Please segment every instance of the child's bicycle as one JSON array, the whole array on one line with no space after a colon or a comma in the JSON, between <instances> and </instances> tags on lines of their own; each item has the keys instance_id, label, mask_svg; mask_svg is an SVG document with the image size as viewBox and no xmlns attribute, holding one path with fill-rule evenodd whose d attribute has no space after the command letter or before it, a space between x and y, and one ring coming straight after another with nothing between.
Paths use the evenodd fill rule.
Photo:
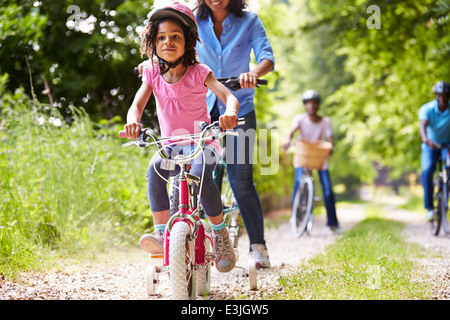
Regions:
<instances>
[{"instance_id":1,"label":"child's bicycle","mask_svg":"<svg viewBox=\"0 0 450 320\"><path fill-rule=\"evenodd\" d=\"M155 145L164 162L160 165L168 170L174 170L176 165L180 165L180 172L178 180L179 198L179 210L170 217L164 235L164 247L163 254L150 254L149 258L150 262L146 274L146 281L147 293L151 295L155 294L158 281L159 273L169 273L171 291L173 299L195 299L198 293L202 295L210 294L210 268L214 265L213 240L208 225L204 219L199 199L201 195L194 192L194 188L200 185L201 191L202 178L190 174L190 162L202 154L205 141L211 139L220 139L226 135L238 135L232 131L220 132L218 121L205 126L201 133L191 135L167 137L158 139L156 135L149 129L142 129L137 140L128 142L121 146L125 147L136 145L142 148ZM194 152L189 155L178 155L171 160L160 143L165 140L190 141L196 144ZM123 131L118 136L124 137Z\"/></svg>"}]
</instances>

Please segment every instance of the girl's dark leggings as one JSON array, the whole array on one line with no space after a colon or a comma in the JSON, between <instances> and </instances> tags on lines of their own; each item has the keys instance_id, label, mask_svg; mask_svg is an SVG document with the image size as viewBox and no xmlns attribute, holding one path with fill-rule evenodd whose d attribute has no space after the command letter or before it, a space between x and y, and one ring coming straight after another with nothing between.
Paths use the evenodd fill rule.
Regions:
<instances>
[{"instance_id":1,"label":"girl's dark leggings","mask_svg":"<svg viewBox=\"0 0 450 320\"><path fill-rule=\"evenodd\" d=\"M213 172L217 163L217 153L211 146L204 146L204 160L202 154L191 162L191 168L190 173L201 178L203 173L203 179L201 197L201 204L206 214L211 217L216 217L223 211L220 193L213 179ZM170 176L176 176L180 169L177 164L175 171L168 171L160 168L162 159L157 152L149 164L147 175L148 194L151 211L156 212L167 210L170 208L169 199L167 189L167 182L160 177L158 173L166 179ZM173 146L165 147L166 153L173 158L176 154L187 154L192 153L195 147L190 146ZM206 164L203 172L203 161ZM197 192L200 190L198 186Z\"/></svg>"}]
</instances>

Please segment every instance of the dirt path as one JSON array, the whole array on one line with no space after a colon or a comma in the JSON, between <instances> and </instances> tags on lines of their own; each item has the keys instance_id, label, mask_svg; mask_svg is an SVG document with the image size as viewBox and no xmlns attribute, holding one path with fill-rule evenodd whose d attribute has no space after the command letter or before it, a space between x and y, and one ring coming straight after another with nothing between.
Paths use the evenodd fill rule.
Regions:
<instances>
[{"instance_id":1,"label":"dirt path","mask_svg":"<svg viewBox=\"0 0 450 320\"><path fill-rule=\"evenodd\" d=\"M94 263L67 263L43 274L28 273L22 275L21 283L13 283L0 280L0 299L36 299L77 300L148 300L169 299L168 276L161 276L156 295L151 297L146 294L144 277L147 260L146 253L137 248L110 252L97 256ZM258 290L254 291L249 290L249 283L243 269L237 268L226 274L220 274L213 267L210 300L243 298L259 300L269 292L280 289L277 279L279 275L290 271L323 250L337 238L325 225L324 217L320 216L316 218L312 234L298 239L293 238L286 220L280 217L287 212L273 212L267 219L266 239L271 261L272 268L258 272ZM431 236L423 220L423 216L390 208L387 218L407 222L407 232L409 239L439 253L445 258L428 259L420 262L425 266L425 270L439 281L436 298L441 299L450 299L450 239ZM339 208L338 215L343 230L347 230L365 218L364 205L353 205ZM248 240L245 234L240 238L238 266L246 266L247 260Z\"/></svg>"}]
</instances>

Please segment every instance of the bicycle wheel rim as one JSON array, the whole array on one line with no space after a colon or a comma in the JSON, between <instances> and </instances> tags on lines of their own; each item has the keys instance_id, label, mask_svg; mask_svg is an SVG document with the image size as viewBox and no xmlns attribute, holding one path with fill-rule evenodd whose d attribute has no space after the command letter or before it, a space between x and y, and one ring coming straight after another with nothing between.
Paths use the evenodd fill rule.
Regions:
<instances>
[{"instance_id":1,"label":"bicycle wheel rim","mask_svg":"<svg viewBox=\"0 0 450 320\"><path fill-rule=\"evenodd\" d=\"M302 179L300 182L299 188L296 194L293 205L291 217L291 226L292 232L295 237L300 238L306 230L311 215L313 198L314 197L312 185L312 181L309 179Z\"/></svg>"}]
</instances>

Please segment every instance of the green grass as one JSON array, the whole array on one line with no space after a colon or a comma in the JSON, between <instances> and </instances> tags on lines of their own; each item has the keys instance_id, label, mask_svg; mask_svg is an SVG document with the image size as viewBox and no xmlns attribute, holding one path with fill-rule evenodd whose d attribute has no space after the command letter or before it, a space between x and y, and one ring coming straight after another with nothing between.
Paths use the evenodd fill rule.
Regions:
<instances>
[{"instance_id":1,"label":"green grass","mask_svg":"<svg viewBox=\"0 0 450 320\"><path fill-rule=\"evenodd\" d=\"M403 224L373 216L377 210L373 207L369 207L369 217L344 234L333 244L328 247L325 252L316 256L304 265L294 274L280 276L280 282L283 287L283 293L270 297L270 299L328 299L332 300L337 299L373 300L426 299L431 299L431 285L416 276L416 268L413 262L413 258L422 256L424 254L418 246L406 242L402 236Z\"/></svg>"},{"instance_id":2,"label":"green grass","mask_svg":"<svg viewBox=\"0 0 450 320\"><path fill-rule=\"evenodd\" d=\"M72 107L47 106L32 100L19 90L13 94L4 91L0 88L0 178L0 275L11 277L24 270L40 270L52 262L53 256L64 254L78 254L82 251L97 250L110 246L136 243L142 233L152 227L145 175L152 150L121 149L122 140L117 137L120 125L113 122L93 123L82 110ZM68 111L72 112L70 125L63 120Z\"/></svg>"}]
</instances>

